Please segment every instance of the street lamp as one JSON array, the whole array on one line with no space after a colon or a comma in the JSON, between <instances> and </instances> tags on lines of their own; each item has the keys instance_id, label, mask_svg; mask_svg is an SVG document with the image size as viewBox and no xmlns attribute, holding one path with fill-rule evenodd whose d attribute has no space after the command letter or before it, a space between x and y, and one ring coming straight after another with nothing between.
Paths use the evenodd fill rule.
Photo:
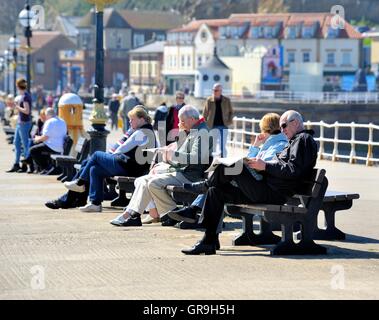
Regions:
<instances>
[{"instance_id":1,"label":"street lamp","mask_svg":"<svg viewBox=\"0 0 379 320\"><path fill-rule=\"evenodd\" d=\"M17 94L16 82L17 80L17 50L20 46L20 41L16 36L16 34L15 34L9 39L8 43L10 48L13 49L13 72L14 80L13 78L14 92L14 96L18 95Z\"/></svg>"},{"instance_id":2,"label":"street lamp","mask_svg":"<svg viewBox=\"0 0 379 320\"><path fill-rule=\"evenodd\" d=\"M10 50L5 50L4 53L5 62L7 67L7 90L6 90L8 95L10 92L10 77L9 66L12 59L12 54Z\"/></svg>"},{"instance_id":3,"label":"street lamp","mask_svg":"<svg viewBox=\"0 0 379 320\"><path fill-rule=\"evenodd\" d=\"M105 128L107 117L104 108L104 56L103 33L103 13L105 5L108 5L116 2L119 0L85 0L85 1L95 5L96 9L96 38L95 71L95 89L93 102L94 106L92 113L89 119L92 124L93 130L89 130L88 132L91 138L90 145L90 153L100 150L101 151L105 151L106 147L106 137L109 132Z\"/></svg>"},{"instance_id":4,"label":"street lamp","mask_svg":"<svg viewBox=\"0 0 379 320\"><path fill-rule=\"evenodd\" d=\"M30 69L31 63L30 59L31 59L30 55L31 47L30 43L30 39L32 36L32 29L35 25L37 22L37 15L30 8L29 0L27 0L26 3L25 8L20 12L19 17L19 21L21 25L25 28L25 30L24 34L27 40L27 45L26 49L27 51L27 71L26 69L27 90L31 90L31 76Z\"/></svg>"}]
</instances>

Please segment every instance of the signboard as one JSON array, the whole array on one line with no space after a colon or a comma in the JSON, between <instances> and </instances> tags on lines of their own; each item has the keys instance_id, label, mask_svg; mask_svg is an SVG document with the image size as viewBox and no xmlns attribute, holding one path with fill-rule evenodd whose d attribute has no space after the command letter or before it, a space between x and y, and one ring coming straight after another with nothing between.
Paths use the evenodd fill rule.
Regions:
<instances>
[{"instance_id":1,"label":"signboard","mask_svg":"<svg viewBox=\"0 0 379 320\"><path fill-rule=\"evenodd\" d=\"M282 78L283 68L282 50L280 46L269 47L267 53L263 56L262 61L262 83L265 84L276 83L280 83Z\"/></svg>"}]
</instances>

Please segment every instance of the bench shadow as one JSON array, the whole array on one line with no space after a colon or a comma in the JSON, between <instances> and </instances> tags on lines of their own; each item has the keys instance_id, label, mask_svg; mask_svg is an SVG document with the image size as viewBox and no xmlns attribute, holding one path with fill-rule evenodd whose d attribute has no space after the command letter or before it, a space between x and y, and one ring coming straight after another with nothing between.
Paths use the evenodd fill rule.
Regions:
<instances>
[{"instance_id":1,"label":"bench shadow","mask_svg":"<svg viewBox=\"0 0 379 320\"><path fill-rule=\"evenodd\" d=\"M377 244L379 243L379 239L370 238L366 237L358 236L359 235L346 234L346 239L342 242L355 243L373 244Z\"/></svg>"},{"instance_id":2,"label":"bench shadow","mask_svg":"<svg viewBox=\"0 0 379 320\"><path fill-rule=\"evenodd\" d=\"M225 248L224 250L221 246L221 250L217 252L218 255L223 256L267 256L268 254L270 258L282 258L300 260L320 260L343 259L379 259L379 253L377 252L343 248L335 246L329 245L324 245L327 249L327 255L289 255L273 256L269 255L269 251L271 246L257 246L261 250L253 249L240 249L236 247L232 249Z\"/></svg>"}]
</instances>

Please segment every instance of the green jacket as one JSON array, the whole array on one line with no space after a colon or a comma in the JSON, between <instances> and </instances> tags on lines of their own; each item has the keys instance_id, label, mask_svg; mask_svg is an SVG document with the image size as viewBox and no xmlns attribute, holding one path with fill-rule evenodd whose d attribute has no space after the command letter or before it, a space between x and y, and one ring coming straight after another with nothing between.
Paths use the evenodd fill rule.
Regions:
<instances>
[{"instance_id":1,"label":"green jacket","mask_svg":"<svg viewBox=\"0 0 379 320\"><path fill-rule=\"evenodd\" d=\"M191 181L198 181L204 179L205 177L204 171L209 167L212 161L212 150L213 148L212 139L210 139L209 130L205 122L201 122L192 128L183 143L179 146L177 151L174 152L173 159L170 163L171 166L169 170L171 172L182 172L185 177Z\"/></svg>"}]
</instances>

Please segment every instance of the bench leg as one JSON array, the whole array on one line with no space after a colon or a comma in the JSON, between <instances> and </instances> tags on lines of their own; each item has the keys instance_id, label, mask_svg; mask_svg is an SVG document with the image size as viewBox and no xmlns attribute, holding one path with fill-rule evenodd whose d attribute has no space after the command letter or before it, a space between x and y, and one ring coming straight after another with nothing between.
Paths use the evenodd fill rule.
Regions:
<instances>
[{"instance_id":1,"label":"bench leg","mask_svg":"<svg viewBox=\"0 0 379 320\"><path fill-rule=\"evenodd\" d=\"M313 255L326 254L327 252L326 248L319 245L315 243L312 239L313 232L314 228L309 224L303 224L302 235L302 239L298 244L293 241L293 223L288 223L286 224L282 224L282 238L281 242L276 245L271 251L271 255Z\"/></svg>"},{"instance_id":2,"label":"bench leg","mask_svg":"<svg viewBox=\"0 0 379 320\"><path fill-rule=\"evenodd\" d=\"M126 207L129 203L130 200L126 197L126 195L125 191L121 190L119 190L119 194L118 197L111 202L111 206L114 207Z\"/></svg>"},{"instance_id":3,"label":"bench leg","mask_svg":"<svg viewBox=\"0 0 379 320\"><path fill-rule=\"evenodd\" d=\"M338 229L335 224L335 215L336 211L350 209L352 206L352 200L347 200L342 202L338 202L324 203L321 209L324 211L325 217L325 229L321 229L316 226L314 237L314 239L323 240L345 240L346 236L345 233Z\"/></svg>"},{"instance_id":4,"label":"bench leg","mask_svg":"<svg viewBox=\"0 0 379 320\"><path fill-rule=\"evenodd\" d=\"M260 219L260 226L261 234L254 234L253 221L253 215L249 214L241 214L243 226L243 232L235 238L232 243L235 246L241 246L248 245L250 246L266 244L275 244L280 241L280 237L273 234L271 229L271 225L262 219Z\"/></svg>"}]
</instances>

